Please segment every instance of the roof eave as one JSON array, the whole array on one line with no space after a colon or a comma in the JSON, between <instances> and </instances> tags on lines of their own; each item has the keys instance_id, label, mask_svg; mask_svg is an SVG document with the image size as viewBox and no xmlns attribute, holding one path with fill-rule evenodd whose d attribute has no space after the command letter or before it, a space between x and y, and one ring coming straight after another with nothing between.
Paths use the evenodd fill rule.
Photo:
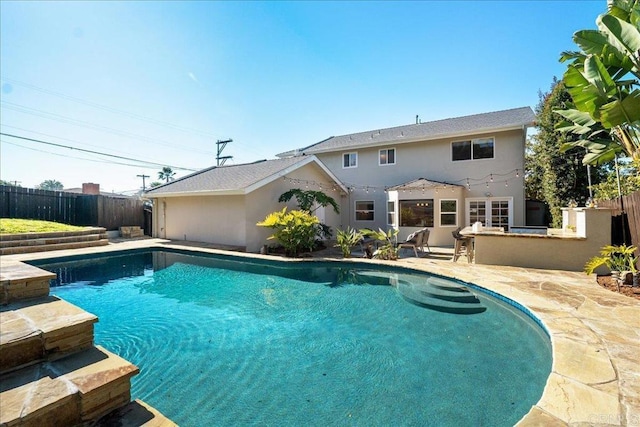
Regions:
<instances>
[{"instance_id":1,"label":"roof eave","mask_svg":"<svg viewBox=\"0 0 640 427\"><path fill-rule=\"evenodd\" d=\"M344 147L339 147L328 149L321 149L306 151L306 153L313 154L318 154L351 150L355 149L404 144L419 142L424 142L443 139L457 138L474 135L509 131L516 130L520 130L534 125L534 122L523 124L516 124L507 126L481 129L478 129L471 132L463 132L440 134L427 137L407 138L401 137L397 139L391 140L378 141L369 143Z\"/></svg>"},{"instance_id":2,"label":"roof eave","mask_svg":"<svg viewBox=\"0 0 640 427\"><path fill-rule=\"evenodd\" d=\"M239 195L246 195L244 189L226 189L224 190L212 190L192 191L172 192L152 194L148 194L145 196L151 199L160 198L187 197L192 196L216 196Z\"/></svg>"}]
</instances>

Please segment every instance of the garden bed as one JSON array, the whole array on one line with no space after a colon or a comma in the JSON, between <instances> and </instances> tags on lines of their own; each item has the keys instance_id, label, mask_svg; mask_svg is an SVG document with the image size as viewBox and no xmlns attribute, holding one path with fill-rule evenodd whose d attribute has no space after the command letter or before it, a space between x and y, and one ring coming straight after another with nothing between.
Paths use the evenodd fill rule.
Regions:
<instances>
[{"instance_id":1,"label":"garden bed","mask_svg":"<svg viewBox=\"0 0 640 427\"><path fill-rule=\"evenodd\" d=\"M602 275L597 277L597 283L601 286L611 291L622 294L626 296L640 300L640 287L634 287L627 285L621 285L619 292L617 286L612 279L610 275Z\"/></svg>"}]
</instances>

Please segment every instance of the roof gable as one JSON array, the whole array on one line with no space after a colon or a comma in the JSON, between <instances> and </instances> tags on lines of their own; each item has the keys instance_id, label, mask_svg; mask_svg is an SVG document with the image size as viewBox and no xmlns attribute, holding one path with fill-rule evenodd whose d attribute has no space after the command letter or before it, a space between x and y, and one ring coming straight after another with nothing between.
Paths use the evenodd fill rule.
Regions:
<instances>
[{"instance_id":1,"label":"roof gable","mask_svg":"<svg viewBox=\"0 0 640 427\"><path fill-rule=\"evenodd\" d=\"M302 149L303 153L311 154L352 149L363 147L388 144L396 144L453 137L459 137L481 133L519 129L533 125L535 119L535 115L529 106L513 109L473 115L433 121L356 133L332 137ZM280 155L285 157L291 151Z\"/></svg>"},{"instance_id":2,"label":"roof gable","mask_svg":"<svg viewBox=\"0 0 640 427\"><path fill-rule=\"evenodd\" d=\"M241 195L249 193L285 175L310 163L314 163L321 167L325 173L345 191L347 190L338 179L314 156L301 156L281 159L257 161L253 163L223 166L216 166L199 171L158 187L153 188L145 193L149 197L164 197L173 196L231 194Z\"/></svg>"}]
</instances>

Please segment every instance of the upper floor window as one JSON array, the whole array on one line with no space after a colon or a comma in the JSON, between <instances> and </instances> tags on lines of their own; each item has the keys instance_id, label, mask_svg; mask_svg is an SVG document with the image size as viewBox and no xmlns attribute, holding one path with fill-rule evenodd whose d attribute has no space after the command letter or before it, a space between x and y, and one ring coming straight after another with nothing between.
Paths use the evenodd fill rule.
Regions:
<instances>
[{"instance_id":1,"label":"upper floor window","mask_svg":"<svg viewBox=\"0 0 640 427\"><path fill-rule=\"evenodd\" d=\"M355 201L355 216L357 221L374 221L374 201Z\"/></svg>"},{"instance_id":2,"label":"upper floor window","mask_svg":"<svg viewBox=\"0 0 640 427\"><path fill-rule=\"evenodd\" d=\"M343 168L353 168L357 167L357 152L353 152L351 153L347 153L343 154Z\"/></svg>"},{"instance_id":3,"label":"upper floor window","mask_svg":"<svg viewBox=\"0 0 640 427\"><path fill-rule=\"evenodd\" d=\"M383 149L379 150L379 165L390 165L395 164L395 149L391 148L392 149Z\"/></svg>"},{"instance_id":4,"label":"upper floor window","mask_svg":"<svg viewBox=\"0 0 640 427\"><path fill-rule=\"evenodd\" d=\"M466 160L489 159L494 158L494 138L480 138L471 140L452 142L452 160L455 161Z\"/></svg>"}]
</instances>

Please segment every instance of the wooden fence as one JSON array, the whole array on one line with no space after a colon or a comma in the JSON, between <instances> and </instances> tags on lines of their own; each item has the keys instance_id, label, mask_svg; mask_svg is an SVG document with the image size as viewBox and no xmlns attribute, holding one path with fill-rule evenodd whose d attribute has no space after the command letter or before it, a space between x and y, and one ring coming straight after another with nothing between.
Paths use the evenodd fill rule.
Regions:
<instances>
[{"instance_id":1,"label":"wooden fence","mask_svg":"<svg viewBox=\"0 0 640 427\"><path fill-rule=\"evenodd\" d=\"M98 195L91 195L53 191L32 189L20 187L0 185L0 218L11 218L35 219L59 222L74 225L103 227L109 230L115 230L122 226L137 226L144 227L145 222L143 201L132 198L123 198Z\"/></svg>"},{"instance_id":2,"label":"wooden fence","mask_svg":"<svg viewBox=\"0 0 640 427\"><path fill-rule=\"evenodd\" d=\"M624 209L627 216L630 235L630 240L632 245L640 246L640 190L622 197L622 203L619 197L613 200L603 201L598 201L598 206L612 209L612 216L618 216L622 214L622 204L624 204Z\"/></svg>"}]
</instances>

